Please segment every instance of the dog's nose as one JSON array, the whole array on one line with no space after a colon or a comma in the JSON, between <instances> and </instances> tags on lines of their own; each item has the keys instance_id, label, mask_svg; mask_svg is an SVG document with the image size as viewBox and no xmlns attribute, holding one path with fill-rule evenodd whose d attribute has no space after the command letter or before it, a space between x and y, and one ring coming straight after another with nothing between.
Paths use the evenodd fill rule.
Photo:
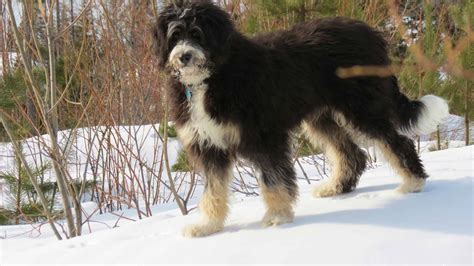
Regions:
<instances>
[{"instance_id":1,"label":"dog's nose","mask_svg":"<svg viewBox=\"0 0 474 266\"><path fill-rule=\"evenodd\" d=\"M190 53L184 53L180 58L181 64L182 62L185 66L186 65L190 62L192 58L192 54Z\"/></svg>"}]
</instances>

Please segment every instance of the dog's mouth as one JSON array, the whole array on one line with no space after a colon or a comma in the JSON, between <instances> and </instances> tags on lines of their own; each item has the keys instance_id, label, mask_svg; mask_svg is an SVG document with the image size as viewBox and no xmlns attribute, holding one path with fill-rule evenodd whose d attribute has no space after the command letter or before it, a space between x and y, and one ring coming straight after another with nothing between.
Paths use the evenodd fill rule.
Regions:
<instances>
[{"instance_id":1,"label":"dog's mouth","mask_svg":"<svg viewBox=\"0 0 474 266\"><path fill-rule=\"evenodd\" d=\"M194 66L186 66L175 68L173 68L173 74L175 77L177 79L182 83L186 85L195 85L202 84L204 80L208 78L210 75L210 71L204 66L196 65L192 65Z\"/></svg>"},{"instance_id":2,"label":"dog's mouth","mask_svg":"<svg viewBox=\"0 0 474 266\"><path fill-rule=\"evenodd\" d=\"M207 63L207 57L203 49L187 42L180 42L175 46L170 55L169 61L169 65L175 77L181 82L186 85L196 85L201 83L210 76L210 72Z\"/></svg>"}]
</instances>

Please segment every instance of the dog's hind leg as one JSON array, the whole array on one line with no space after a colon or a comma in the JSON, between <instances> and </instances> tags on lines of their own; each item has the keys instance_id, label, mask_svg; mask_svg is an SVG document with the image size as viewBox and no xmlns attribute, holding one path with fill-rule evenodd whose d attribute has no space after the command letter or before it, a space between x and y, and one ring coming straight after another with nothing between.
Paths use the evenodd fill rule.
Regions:
<instances>
[{"instance_id":1,"label":"dog's hind leg","mask_svg":"<svg viewBox=\"0 0 474 266\"><path fill-rule=\"evenodd\" d=\"M298 193L297 189L296 178L289 150L289 145L287 140L281 142L275 143L276 148L272 147L272 152L268 151L262 154L253 156L252 160L261 172L261 183L260 181L261 192L267 209L262 221L262 226L267 227L292 222L294 218L293 205L295 204ZM286 147L281 147L281 145Z\"/></svg>"},{"instance_id":2,"label":"dog's hind leg","mask_svg":"<svg viewBox=\"0 0 474 266\"><path fill-rule=\"evenodd\" d=\"M200 237L209 235L221 231L228 213L228 189L229 183L232 177L232 161L233 156L226 151L215 148L205 148L193 147L198 155L195 159L199 165L198 166L204 171L205 177L205 190L199 204L199 208L203 216L203 220L197 224L187 226L183 232L184 236L191 237Z\"/></svg>"},{"instance_id":3,"label":"dog's hind leg","mask_svg":"<svg viewBox=\"0 0 474 266\"><path fill-rule=\"evenodd\" d=\"M407 137L399 134L394 128L390 130L384 130L384 132L380 132L379 137L376 141L376 145L382 152L385 158L402 178L402 182L397 190L402 193L420 192L425 184L425 180L428 176L425 171L415 148L413 141Z\"/></svg>"},{"instance_id":4,"label":"dog's hind leg","mask_svg":"<svg viewBox=\"0 0 474 266\"><path fill-rule=\"evenodd\" d=\"M375 141L376 145L382 152L385 158L396 172L402 177L402 184L399 186L398 191L403 193L416 192L420 192L424 186L425 180L428 176L425 171L420 159L416 151L413 141L409 138L400 134L390 120L384 115L375 116L373 114L369 120L367 116L362 116L365 118L353 123L358 125L358 130L367 136L366 137Z\"/></svg>"},{"instance_id":5,"label":"dog's hind leg","mask_svg":"<svg viewBox=\"0 0 474 266\"><path fill-rule=\"evenodd\" d=\"M359 179L366 167L367 156L364 151L359 148L353 141L349 133L336 122L330 112L326 112L318 116L307 119L303 125L306 134L310 141L315 145L322 146L331 165L331 178L313 191L313 196L318 197L327 197L339 194L353 191L356 187Z\"/></svg>"}]
</instances>

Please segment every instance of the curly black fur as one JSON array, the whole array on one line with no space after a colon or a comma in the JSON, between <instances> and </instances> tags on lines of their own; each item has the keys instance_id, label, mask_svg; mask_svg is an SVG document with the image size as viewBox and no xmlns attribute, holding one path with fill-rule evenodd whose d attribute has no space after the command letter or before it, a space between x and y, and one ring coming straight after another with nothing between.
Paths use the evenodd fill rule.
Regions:
<instances>
[{"instance_id":1,"label":"curly black fur","mask_svg":"<svg viewBox=\"0 0 474 266\"><path fill-rule=\"evenodd\" d=\"M387 54L387 44L380 33L362 22L342 17L320 19L298 24L287 30L259 35L253 38L245 37L235 29L228 14L209 1L181 1L164 8L157 21L154 31L155 47L161 67L169 73L168 90L172 103L174 118L178 131L190 122L190 104L185 95L186 85L173 76L173 71L167 64L168 56L178 40L189 40L203 49L208 57L206 66L211 74L203 82L206 86L204 106L207 114L219 125L233 124L239 130L239 142L224 149L209 142L199 143L194 137L187 146L189 152L205 169L228 167L229 163L235 156L242 156L261 170L263 183L267 188L282 184L293 198L297 196L296 180L290 153L290 133L304 122L330 138L347 163L341 166L346 176L339 192L348 192L353 190L366 165L366 155L353 142L352 137L354 132L367 138L386 144L402 166L415 179L428 178L410 139L397 132L401 129L415 123L423 105L417 101L411 101L399 91L396 76L382 77L367 76L342 79L335 74L339 67L364 66L387 66L391 63ZM185 26L178 37L172 40L167 36L168 26L173 21L184 22ZM195 26L202 30L202 38L193 39L188 32ZM345 120L342 124L332 114L337 114Z\"/></svg>"}]
</instances>

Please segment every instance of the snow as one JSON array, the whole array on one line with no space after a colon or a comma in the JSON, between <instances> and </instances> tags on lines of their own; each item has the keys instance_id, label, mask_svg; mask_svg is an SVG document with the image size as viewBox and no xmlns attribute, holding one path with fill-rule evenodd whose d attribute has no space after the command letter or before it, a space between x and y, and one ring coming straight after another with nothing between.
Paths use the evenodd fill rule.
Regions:
<instances>
[{"instance_id":1,"label":"snow","mask_svg":"<svg viewBox=\"0 0 474 266\"><path fill-rule=\"evenodd\" d=\"M14 52L8 52L9 65L12 66L14 66L16 64L18 56L18 54ZM3 64L2 51L0 51L0 78L3 74Z\"/></svg>"},{"instance_id":2,"label":"snow","mask_svg":"<svg viewBox=\"0 0 474 266\"><path fill-rule=\"evenodd\" d=\"M260 197L244 197L238 194L232 194L231 213L223 232L205 238L193 239L183 238L180 230L187 224L197 222L200 218L198 210L187 216L182 216L173 204L156 206L153 217L134 222L122 219L117 228L107 230L103 223L113 227L118 217L110 214L94 216L93 233L69 240L57 241L52 235L47 225L41 227L41 234L34 238L24 235L12 237L15 233L27 230L27 226L0 226L0 235L8 237L0 241L0 264L21 263L182 263L286 263L290 264L303 263L434 263L439 264L452 263L473 264L473 162L474 146L422 153L422 158L430 177L423 192L405 195L398 194L393 190L399 185L399 178L385 165L369 170L362 176L359 186L354 192L332 198L318 199L310 197L312 188L319 181L309 185L300 181L300 196L295 211L296 216L294 223L271 228L261 228L259 222L264 212L264 206ZM86 203L86 209L93 210L95 206Z\"/></svg>"},{"instance_id":3,"label":"snow","mask_svg":"<svg viewBox=\"0 0 474 266\"><path fill-rule=\"evenodd\" d=\"M162 150L162 143L157 133L159 124L154 125L119 126L79 128L73 131L69 130L60 131L58 135L58 141L63 150L67 151L69 173L75 180L80 180L84 177L89 180L104 173L119 173L123 176L134 177L141 169L145 172L152 171L157 174ZM49 145L50 139L47 134L40 137L34 137L23 141L23 151L31 167L37 166L41 162L45 163L51 161L46 151L44 143ZM0 143L0 171L10 172L16 169L13 149L10 143ZM176 162L180 146L176 139L170 139L168 145L168 157L171 166ZM2 187L2 182L0 179L0 207L8 205L9 193L6 187ZM104 162L106 158L120 158L129 160L129 166L125 167L117 161L108 165ZM45 170L45 181L55 181L56 177L53 168ZM131 183L131 177L126 180Z\"/></svg>"},{"instance_id":4,"label":"snow","mask_svg":"<svg viewBox=\"0 0 474 266\"><path fill-rule=\"evenodd\" d=\"M459 116L450 114L448 117L440 126L440 130L442 133L441 135L442 139L447 139L451 141L455 140L462 141L464 140L465 136L465 130L464 117ZM471 121L469 129L470 133L470 136L473 136L474 132L474 126L472 122Z\"/></svg>"}]
</instances>

